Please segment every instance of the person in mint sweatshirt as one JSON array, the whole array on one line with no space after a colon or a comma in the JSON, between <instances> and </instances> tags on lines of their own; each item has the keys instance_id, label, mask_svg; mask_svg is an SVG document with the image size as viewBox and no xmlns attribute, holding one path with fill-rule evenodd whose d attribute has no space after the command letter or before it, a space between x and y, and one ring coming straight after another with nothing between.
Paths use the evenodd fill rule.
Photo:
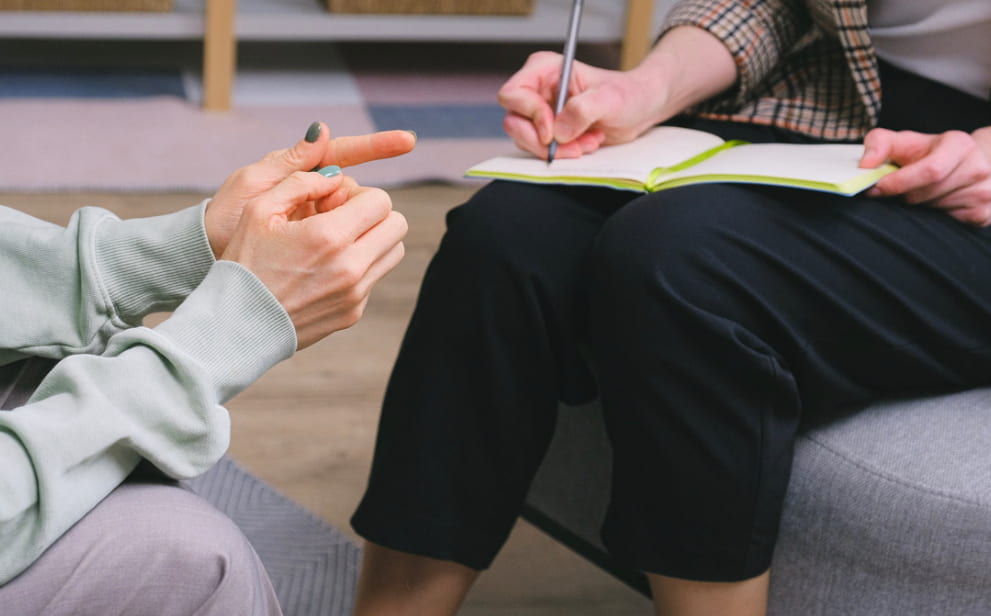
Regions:
<instances>
[{"instance_id":1,"label":"person in mint sweatshirt","mask_svg":"<svg viewBox=\"0 0 991 616\"><path fill-rule=\"evenodd\" d=\"M402 259L406 223L384 191L360 186L339 168L409 152L416 136L404 130L332 139L325 124L314 123L300 142L235 172L212 198L195 207L163 216L123 220L100 208L83 208L64 228L0 206L0 366L34 357L58 361L26 402L0 415L0 611L7 616L27 614L177 614L279 614L279 606L256 555L230 521L188 492L168 483L126 481L143 462L174 479L195 477L210 468L229 447L229 416L223 405L282 359L359 320L373 285ZM157 327L142 327L145 315L165 311L173 313Z\"/></svg>"}]
</instances>

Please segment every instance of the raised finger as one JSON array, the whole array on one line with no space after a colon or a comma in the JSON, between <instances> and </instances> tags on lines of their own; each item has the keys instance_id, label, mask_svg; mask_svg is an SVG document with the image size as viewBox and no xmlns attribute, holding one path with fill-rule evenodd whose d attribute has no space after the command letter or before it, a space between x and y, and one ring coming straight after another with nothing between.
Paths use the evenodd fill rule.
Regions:
<instances>
[{"instance_id":1,"label":"raised finger","mask_svg":"<svg viewBox=\"0 0 991 616\"><path fill-rule=\"evenodd\" d=\"M334 164L343 167L352 166L369 162L398 156L409 152L415 147L417 139L416 134L410 131L402 130L388 130L362 135L337 137L328 142L320 162L321 165Z\"/></svg>"}]
</instances>

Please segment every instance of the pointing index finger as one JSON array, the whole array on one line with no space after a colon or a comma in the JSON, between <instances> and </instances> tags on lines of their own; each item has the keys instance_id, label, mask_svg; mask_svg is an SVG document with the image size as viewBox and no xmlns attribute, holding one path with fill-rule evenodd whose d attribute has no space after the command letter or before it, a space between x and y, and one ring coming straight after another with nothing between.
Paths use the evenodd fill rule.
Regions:
<instances>
[{"instance_id":1,"label":"pointing index finger","mask_svg":"<svg viewBox=\"0 0 991 616\"><path fill-rule=\"evenodd\" d=\"M403 130L389 130L363 135L337 137L329 141L322 161L323 165L334 164L343 167L356 165L381 159L394 157L407 153L413 149L417 140L415 133Z\"/></svg>"}]
</instances>

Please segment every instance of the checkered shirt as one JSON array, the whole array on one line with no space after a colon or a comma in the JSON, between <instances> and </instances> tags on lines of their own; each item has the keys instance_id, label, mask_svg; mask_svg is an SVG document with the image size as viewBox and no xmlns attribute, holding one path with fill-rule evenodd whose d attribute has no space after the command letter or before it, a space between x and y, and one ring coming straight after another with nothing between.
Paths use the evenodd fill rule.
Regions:
<instances>
[{"instance_id":1,"label":"checkered shirt","mask_svg":"<svg viewBox=\"0 0 991 616\"><path fill-rule=\"evenodd\" d=\"M876 123L880 108L881 87L876 56L869 39L866 0L682 0L676 4L666 18L664 31L679 25L693 25L705 29L724 42L737 63L739 80L733 89L690 110L704 117L774 126L830 141L858 141Z\"/></svg>"}]
</instances>

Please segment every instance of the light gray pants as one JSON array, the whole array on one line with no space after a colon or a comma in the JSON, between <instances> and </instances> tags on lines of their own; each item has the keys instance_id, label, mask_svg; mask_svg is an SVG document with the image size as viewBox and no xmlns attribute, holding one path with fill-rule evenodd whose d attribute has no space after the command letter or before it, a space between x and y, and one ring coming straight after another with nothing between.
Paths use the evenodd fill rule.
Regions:
<instances>
[{"instance_id":1,"label":"light gray pants","mask_svg":"<svg viewBox=\"0 0 991 616\"><path fill-rule=\"evenodd\" d=\"M266 571L247 539L231 520L189 491L174 485L129 479L55 543L45 554L21 575L0 588L0 612L5 616L230 616L281 615L281 611Z\"/></svg>"},{"instance_id":2,"label":"light gray pants","mask_svg":"<svg viewBox=\"0 0 991 616\"><path fill-rule=\"evenodd\" d=\"M266 571L249 542L234 522L196 495L168 482L144 465L65 534L30 567L16 578L0 587L0 615L7 616L281 616L281 610ZM53 361L36 358L0 367L0 410L22 405L52 365Z\"/></svg>"}]
</instances>

